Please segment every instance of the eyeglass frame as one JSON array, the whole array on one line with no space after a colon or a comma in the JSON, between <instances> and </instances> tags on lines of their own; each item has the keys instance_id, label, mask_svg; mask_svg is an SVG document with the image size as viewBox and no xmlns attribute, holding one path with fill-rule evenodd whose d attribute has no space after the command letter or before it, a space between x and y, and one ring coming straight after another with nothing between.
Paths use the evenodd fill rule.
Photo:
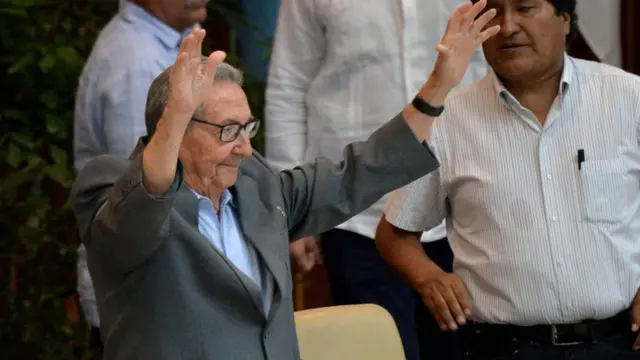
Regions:
<instances>
[{"instance_id":1,"label":"eyeglass frame","mask_svg":"<svg viewBox=\"0 0 640 360\"><path fill-rule=\"evenodd\" d=\"M217 128L220 130L219 135L219 140L224 143L230 143L236 140L242 131L243 129L249 136L250 139L256 136L258 131L261 124L261 120L255 117L252 117L243 125L236 122L224 125L220 125L202 120L199 119L192 116L191 121L203 124L212 126ZM238 126L238 130L233 137L233 139L225 142L222 138L222 134L224 133L225 128L232 126ZM247 131L247 127L254 123L257 124L256 132L253 136Z\"/></svg>"}]
</instances>

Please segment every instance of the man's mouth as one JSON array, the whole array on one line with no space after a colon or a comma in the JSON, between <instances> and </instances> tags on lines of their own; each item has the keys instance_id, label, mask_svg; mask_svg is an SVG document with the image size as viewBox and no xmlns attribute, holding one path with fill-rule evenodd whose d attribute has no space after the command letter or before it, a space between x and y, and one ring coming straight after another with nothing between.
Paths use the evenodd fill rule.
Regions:
<instances>
[{"instance_id":1,"label":"man's mouth","mask_svg":"<svg viewBox=\"0 0 640 360\"><path fill-rule=\"evenodd\" d=\"M499 49L503 51L511 51L520 49L529 46L525 44L507 44L502 46Z\"/></svg>"}]
</instances>

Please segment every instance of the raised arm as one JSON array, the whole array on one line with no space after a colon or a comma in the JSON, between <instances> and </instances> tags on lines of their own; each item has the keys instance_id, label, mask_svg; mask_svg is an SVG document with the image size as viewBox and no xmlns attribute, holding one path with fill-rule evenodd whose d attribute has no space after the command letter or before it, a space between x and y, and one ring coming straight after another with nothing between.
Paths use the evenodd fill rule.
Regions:
<instances>
[{"instance_id":1,"label":"raised arm","mask_svg":"<svg viewBox=\"0 0 640 360\"><path fill-rule=\"evenodd\" d=\"M325 53L326 42L323 31L317 20L312 0L284 0L280 8L270 63L269 76L265 95L266 99L265 114L266 127L265 134L265 157L272 166L279 170L291 168L303 163L307 142L307 113L305 101L309 87L317 73Z\"/></svg>"},{"instance_id":2,"label":"raised arm","mask_svg":"<svg viewBox=\"0 0 640 360\"><path fill-rule=\"evenodd\" d=\"M430 139L431 128L435 119L418 110L410 103L401 113L373 134L367 141L351 144L345 148L343 161L337 165L323 159L281 173L282 189L288 211L292 239L323 232L343 222L370 206L382 196L419 178L436 169L439 164L424 142ZM445 34L437 48L439 55L431 75L417 96L434 108L442 107L447 94L459 83L469 64L472 54L481 43L498 32L499 26L483 29L495 15L495 10L490 10L477 17L486 5L486 0L474 4L468 3L461 5L451 17Z\"/></svg>"},{"instance_id":3,"label":"raised arm","mask_svg":"<svg viewBox=\"0 0 640 360\"><path fill-rule=\"evenodd\" d=\"M168 215L173 207L174 196L182 183L182 176L178 164L178 151L191 116L211 90L216 69L225 57L224 52L214 52L203 66L201 56L201 45L205 34L204 30L197 29L183 41L177 60L170 72L168 103L147 146L129 161L113 156L105 156L92 161L83 169L75 183L72 194L74 207L83 240L89 252L100 254L116 272L127 272L148 258L169 233Z\"/></svg>"},{"instance_id":4,"label":"raised arm","mask_svg":"<svg viewBox=\"0 0 640 360\"><path fill-rule=\"evenodd\" d=\"M171 71L169 86L168 102L162 117L157 125L156 131L142 154L143 184L150 193L157 196L163 195L168 191L176 176L179 149L188 124L196 109L211 92L215 71L226 56L223 52L218 51L211 54L204 66L202 62L201 47L206 31L202 29L194 29L193 33L188 36L182 43L177 60Z\"/></svg>"}]
</instances>

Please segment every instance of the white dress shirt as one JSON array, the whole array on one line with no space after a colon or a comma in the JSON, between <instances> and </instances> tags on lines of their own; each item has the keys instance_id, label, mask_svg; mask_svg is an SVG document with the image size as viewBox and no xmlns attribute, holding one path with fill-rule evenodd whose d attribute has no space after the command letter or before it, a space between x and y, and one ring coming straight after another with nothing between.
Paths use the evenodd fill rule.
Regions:
<instances>
[{"instance_id":1,"label":"white dress shirt","mask_svg":"<svg viewBox=\"0 0 640 360\"><path fill-rule=\"evenodd\" d=\"M430 74L437 54L435 48L444 33L449 17L461 0L284 0L281 6L272 54L266 97L266 158L277 169L290 168L318 157L323 157L338 161L342 159L342 150L348 143L365 139L386 121L397 114L418 92ZM372 238L384 208L385 200L381 200L369 209L338 227ZM465 86L486 75L488 69L480 48L461 84ZM438 240L447 235L443 225L422 236L424 241Z\"/></svg>"},{"instance_id":2,"label":"white dress shirt","mask_svg":"<svg viewBox=\"0 0 640 360\"><path fill-rule=\"evenodd\" d=\"M439 170L393 193L385 215L394 226L416 232L437 225L446 217L449 238L455 257L453 271L461 277L472 299L474 319L482 322L524 325L565 323L609 317L628 308L640 284L640 156L639 139L640 113L640 78L610 66L566 57L559 94L551 108L544 126L501 85L493 73L467 89L448 97L445 110L436 124L432 140L434 151L441 163ZM584 150L585 160L579 167L578 150Z\"/></svg>"}]
</instances>

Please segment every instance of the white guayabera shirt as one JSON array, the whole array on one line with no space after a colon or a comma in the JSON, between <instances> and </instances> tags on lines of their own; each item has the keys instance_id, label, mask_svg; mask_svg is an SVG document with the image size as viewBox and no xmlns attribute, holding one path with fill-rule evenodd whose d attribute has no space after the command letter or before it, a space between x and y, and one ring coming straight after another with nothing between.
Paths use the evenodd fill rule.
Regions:
<instances>
[{"instance_id":1,"label":"white guayabera shirt","mask_svg":"<svg viewBox=\"0 0 640 360\"><path fill-rule=\"evenodd\" d=\"M343 147L351 142L365 139L386 121L400 112L415 96L431 73L437 54L435 48L443 35L449 18L461 0L284 0L281 6L272 55L266 97L266 158L277 169L290 168L318 157L324 157L337 161L341 160ZM338 227L372 238L384 208L385 199ZM465 87L487 74L487 65L479 48L460 86ZM446 235L443 225L423 235L423 241L439 240Z\"/></svg>"}]
</instances>

